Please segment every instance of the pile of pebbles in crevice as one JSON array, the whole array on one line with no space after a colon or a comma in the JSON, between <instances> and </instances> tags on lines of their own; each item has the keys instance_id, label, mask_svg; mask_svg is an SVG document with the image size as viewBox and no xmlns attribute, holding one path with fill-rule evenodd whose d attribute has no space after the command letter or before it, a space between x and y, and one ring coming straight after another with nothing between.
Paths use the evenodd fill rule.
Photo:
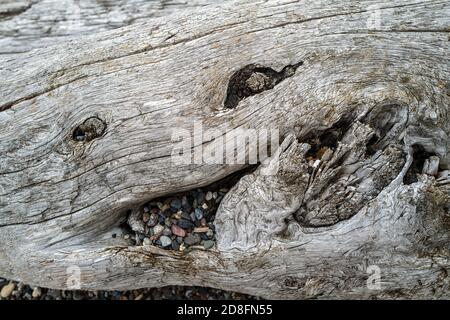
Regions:
<instances>
[{"instance_id":1,"label":"pile of pebbles in crevice","mask_svg":"<svg viewBox=\"0 0 450 320\"><path fill-rule=\"evenodd\" d=\"M217 191L208 191L200 189L183 194L162 199L157 199L145 205L137 211L130 212L125 229L126 230L123 235L125 239L129 239L133 245L152 245L171 250L183 251L190 247L197 246L201 246L205 249L212 249L215 245L215 228L214 224L215 214L220 203L228 189L223 188Z\"/></svg>"},{"instance_id":2,"label":"pile of pebbles in crevice","mask_svg":"<svg viewBox=\"0 0 450 320\"><path fill-rule=\"evenodd\" d=\"M153 200L138 209L129 211L127 221L122 227L122 236L129 241L131 245L142 246L157 246L168 250L183 251L195 247L207 250L215 248L216 242L214 221L216 212L225 195L237 182L242 175L241 171L207 187ZM249 172L255 168L249 168L244 171Z\"/></svg>"}]
</instances>

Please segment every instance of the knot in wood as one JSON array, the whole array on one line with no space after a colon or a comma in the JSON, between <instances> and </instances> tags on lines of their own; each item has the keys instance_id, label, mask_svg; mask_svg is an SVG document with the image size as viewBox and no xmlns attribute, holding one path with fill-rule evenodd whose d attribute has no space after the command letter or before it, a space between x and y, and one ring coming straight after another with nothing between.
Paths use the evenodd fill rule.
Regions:
<instances>
[{"instance_id":1,"label":"knot in wood","mask_svg":"<svg viewBox=\"0 0 450 320\"><path fill-rule=\"evenodd\" d=\"M73 135L73 139L78 142L88 142L103 135L106 129L106 123L102 120L96 117L91 117L84 121L84 123L77 127L74 131Z\"/></svg>"}]
</instances>

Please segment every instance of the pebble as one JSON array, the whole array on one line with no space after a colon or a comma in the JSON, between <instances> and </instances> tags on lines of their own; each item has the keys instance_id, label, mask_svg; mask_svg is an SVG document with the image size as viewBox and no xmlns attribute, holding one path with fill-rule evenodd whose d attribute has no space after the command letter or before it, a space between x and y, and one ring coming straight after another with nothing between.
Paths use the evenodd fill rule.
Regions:
<instances>
[{"instance_id":1,"label":"pebble","mask_svg":"<svg viewBox=\"0 0 450 320\"><path fill-rule=\"evenodd\" d=\"M210 240L208 236L207 237L206 233L199 233L199 234L201 238L201 239L207 241L205 240Z\"/></svg>"},{"instance_id":2,"label":"pebble","mask_svg":"<svg viewBox=\"0 0 450 320\"><path fill-rule=\"evenodd\" d=\"M172 233L171 229L170 229L166 227L163 231L163 235L166 236L171 236L172 234Z\"/></svg>"},{"instance_id":3,"label":"pebble","mask_svg":"<svg viewBox=\"0 0 450 320\"><path fill-rule=\"evenodd\" d=\"M185 237L186 235L186 234L185 230L180 227L177 225L173 224L171 227L171 230L174 235L181 237Z\"/></svg>"},{"instance_id":4,"label":"pebble","mask_svg":"<svg viewBox=\"0 0 450 320\"><path fill-rule=\"evenodd\" d=\"M194 213L196 220L201 220L203 217L203 210L199 208L196 208L194 211Z\"/></svg>"},{"instance_id":5,"label":"pebble","mask_svg":"<svg viewBox=\"0 0 450 320\"><path fill-rule=\"evenodd\" d=\"M206 234L209 238L213 238L214 237L214 233L210 228L206 233Z\"/></svg>"},{"instance_id":6,"label":"pebble","mask_svg":"<svg viewBox=\"0 0 450 320\"><path fill-rule=\"evenodd\" d=\"M178 210L182 208L182 201L179 199L173 199L171 202L171 207L176 210Z\"/></svg>"},{"instance_id":7,"label":"pebble","mask_svg":"<svg viewBox=\"0 0 450 320\"><path fill-rule=\"evenodd\" d=\"M181 214L181 218L188 220L191 220L191 215L186 212L182 212Z\"/></svg>"},{"instance_id":8,"label":"pebble","mask_svg":"<svg viewBox=\"0 0 450 320\"><path fill-rule=\"evenodd\" d=\"M205 197L206 201L211 201L209 200L213 199L213 193L210 191L208 191Z\"/></svg>"},{"instance_id":9,"label":"pebble","mask_svg":"<svg viewBox=\"0 0 450 320\"><path fill-rule=\"evenodd\" d=\"M193 222L188 220L182 219L180 219L177 223L180 228L181 226L181 228L186 230L187 229L195 228L194 227L194 226Z\"/></svg>"},{"instance_id":10,"label":"pebble","mask_svg":"<svg viewBox=\"0 0 450 320\"><path fill-rule=\"evenodd\" d=\"M144 294L141 294L137 296L134 300L142 300L144 298Z\"/></svg>"},{"instance_id":11,"label":"pebble","mask_svg":"<svg viewBox=\"0 0 450 320\"><path fill-rule=\"evenodd\" d=\"M218 197L218 193L217 192L213 192L213 199L217 199Z\"/></svg>"},{"instance_id":12,"label":"pebble","mask_svg":"<svg viewBox=\"0 0 450 320\"><path fill-rule=\"evenodd\" d=\"M143 215L142 219L144 223L148 223L148 222L150 218L150 216L149 212L144 212Z\"/></svg>"},{"instance_id":13,"label":"pebble","mask_svg":"<svg viewBox=\"0 0 450 320\"><path fill-rule=\"evenodd\" d=\"M208 206L207 203L203 203L202 208L206 210L207 208L208 210Z\"/></svg>"},{"instance_id":14,"label":"pebble","mask_svg":"<svg viewBox=\"0 0 450 320\"><path fill-rule=\"evenodd\" d=\"M180 245L177 241L173 241L171 245L171 248L174 250L178 251L180 247Z\"/></svg>"},{"instance_id":15,"label":"pebble","mask_svg":"<svg viewBox=\"0 0 450 320\"><path fill-rule=\"evenodd\" d=\"M199 203L203 203L205 199L205 194L203 192L199 191L198 190L197 197L197 202Z\"/></svg>"},{"instance_id":16,"label":"pebble","mask_svg":"<svg viewBox=\"0 0 450 320\"><path fill-rule=\"evenodd\" d=\"M157 223L158 225L159 219L159 218L158 214L154 213L152 213L149 217L149 219L147 223L147 225L150 227L154 227Z\"/></svg>"},{"instance_id":17,"label":"pebble","mask_svg":"<svg viewBox=\"0 0 450 320\"><path fill-rule=\"evenodd\" d=\"M213 246L214 248L215 242L211 240L207 240L203 242L203 245L206 250L211 249Z\"/></svg>"},{"instance_id":18,"label":"pebble","mask_svg":"<svg viewBox=\"0 0 450 320\"><path fill-rule=\"evenodd\" d=\"M160 209L155 207L156 208L152 208L150 211L150 213L154 214L158 214L160 211Z\"/></svg>"},{"instance_id":19,"label":"pebble","mask_svg":"<svg viewBox=\"0 0 450 320\"><path fill-rule=\"evenodd\" d=\"M154 235L157 235L163 232L164 231L164 227L163 226L158 224L159 225L156 225L153 229Z\"/></svg>"},{"instance_id":20,"label":"pebble","mask_svg":"<svg viewBox=\"0 0 450 320\"><path fill-rule=\"evenodd\" d=\"M42 289L40 287L36 287L33 289L32 296L33 298L37 298L41 297L42 293Z\"/></svg>"},{"instance_id":21,"label":"pebble","mask_svg":"<svg viewBox=\"0 0 450 320\"><path fill-rule=\"evenodd\" d=\"M182 199L182 207L185 208L189 208L190 206L189 201L188 203L188 198L185 196L183 196Z\"/></svg>"},{"instance_id":22,"label":"pebble","mask_svg":"<svg viewBox=\"0 0 450 320\"><path fill-rule=\"evenodd\" d=\"M15 288L15 284L12 282L10 282L10 283L6 285L2 288L0 292L0 296L3 298L8 298L11 294Z\"/></svg>"},{"instance_id":23,"label":"pebble","mask_svg":"<svg viewBox=\"0 0 450 320\"><path fill-rule=\"evenodd\" d=\"M143 241L143 245L146 246L150 246L152 243L150 239L149 238L145 238Z\"/></svg>"},{"instance_id":24,"label":"pebble","mask_svg":"<svg viewBox=\"0 0 450 320\"><path fill-rule=\"evenodd\" d=\"M181 211L179 211L173 215L173 218L178 220L179 219L182 217L182 213L184 212Z\"/></svg>"},{"instance_id":25,"label":"pebble","mask_svg":"<svg viewBox=\"0 0 450 320\"><path fill-rule=\"evenodd\" d=\"M190 234L184 239L184 243L187 245L191 246L199 243L201 240L200 236L197 234Z\"/></svg>"},{"instance_id":26,"label":"pebble","mask_svg":"<svg viewBox=\"0 0 450 320\"><path fill-rule=\"evenodd\" d=\"M172 240L167 236L162 235L159 239L161 243L161 246L164 247L170 246L172 244Z\"/></svg>"}]
</instances>

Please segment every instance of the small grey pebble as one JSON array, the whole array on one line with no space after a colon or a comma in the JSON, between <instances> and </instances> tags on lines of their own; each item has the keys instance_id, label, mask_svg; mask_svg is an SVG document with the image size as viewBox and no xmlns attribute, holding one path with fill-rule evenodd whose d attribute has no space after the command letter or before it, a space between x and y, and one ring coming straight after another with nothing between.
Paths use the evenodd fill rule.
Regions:
<instances>
[{"instance_id":1,"label":"small grey pebble","mask_svg":"<svg viewBox=\"0 0 450 320\"><path fill-rule=\"evenodd\" d=\"M203 242L203 245L206 250L211 249L213 246L214 248L215 242L211 240L207 240Z\"/></svg>"},{"instance_id":2,"label":"small grey pebble","mask_svg":"<svg viewBox=\"0 0 450 320\"><path fill-rule=\"evenodd\" d=\"M201 240L200 236L197 234L190 234L184 239L184 243L187 245L191 246L199 243Z\"/></svg>"},{"instance_id":3,"label":"small grey pebble","mask_svg":"<svg viewBox=\"0 0 450 320\"><path fill-rule=\"evenodd\" d=\"M178 199L173 199L171 202L171 206L172 208L177 210L181 209L182 205L182 200Z\"/></svg>"},{"instance_id":4,"label":"small grey pebble","mask_svg":"<svg viewBox=\"0 0 450 320\"><path fill-rule=\"evenodd\" d=\"M172 240L169 237L165 236L161 236L159 239L160 243L161 241L161 246L164 247L170 246L172 244Z\"/></svg>"}]
</instances>

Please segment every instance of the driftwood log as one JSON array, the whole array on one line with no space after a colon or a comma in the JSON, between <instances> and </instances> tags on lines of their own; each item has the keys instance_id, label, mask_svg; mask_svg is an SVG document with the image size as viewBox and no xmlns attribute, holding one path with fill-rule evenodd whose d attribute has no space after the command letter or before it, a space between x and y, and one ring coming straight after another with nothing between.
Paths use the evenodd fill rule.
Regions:
<instances>
[{"instance_id":1,"label":"driftwood log","mask_svg":"<svg viewBox=\"0 0 450 320\"><path fill-rule=\"evenodd\" d=\"M72 270L79 270L80 289L126 289L172 285L199 285L243 292L268 298L450 298L450 268L449 107L450 98L449 29L450 3L446 1L292 1L270 0L225 2L221 7L209 6L194 12L153 19L56 46L0 58L0 276L51 288L68 288ZM131 246L123 239L110 236L125 220L128 211L154 198L207 185L249 166L244 164L173 163L173 151L179 142L173 139L174 127L193 131L194 123L202 123L204 131L219 128L222 136L236 128L277 128L282 142L256 170L243 176L224 198L216 215L217 247L211 250L197 249L182 253L146 246ZM238 80L246 75L260 84L255 88ZM84 140L73 139L81 129ZM200 140L205 147L214 142Z\"/></svg>"}]
</instances>

